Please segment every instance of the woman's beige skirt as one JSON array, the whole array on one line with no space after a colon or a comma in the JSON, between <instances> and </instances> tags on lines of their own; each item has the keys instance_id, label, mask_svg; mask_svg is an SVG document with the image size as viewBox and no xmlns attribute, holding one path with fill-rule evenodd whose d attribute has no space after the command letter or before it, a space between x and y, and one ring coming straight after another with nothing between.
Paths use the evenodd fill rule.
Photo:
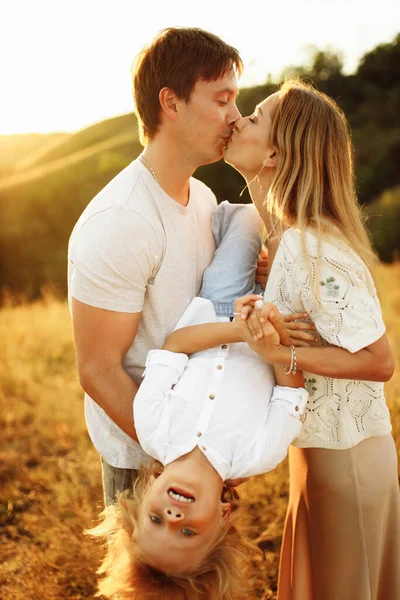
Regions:
<instances>
[{"instance_id":1,"label":"woman's beige skirt","mask_svg":"<svg viewBox=\"0 0 400 600\"><path fill-rule=\"evenodd\" d=\"M278 600L400 600L400 501L396 449L391 434L384 436L369 438L349 450L333 450L317 448L290 448L289 459L291 477L289 503L283 539L279 577Z\"/></svg>"}]
</instances>

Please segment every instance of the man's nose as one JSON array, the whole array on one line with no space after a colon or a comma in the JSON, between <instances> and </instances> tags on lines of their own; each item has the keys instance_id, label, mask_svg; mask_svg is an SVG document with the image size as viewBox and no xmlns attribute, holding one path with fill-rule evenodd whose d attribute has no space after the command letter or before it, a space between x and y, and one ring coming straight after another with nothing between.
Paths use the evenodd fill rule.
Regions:
<instances>
[{"instance_id":1,"label":"man's nose","mask_svg":"<svg viewBox=\"0 0 400 600\"><path fill-rule=\"evenodd\" d=\"M235 126L237 121L243 117L235 103L232 112L232 114L230 115L231 119L230 124L233 128Z\"/></svg>"},{"instance_id":2,"label":"man's nose","mask_svg":"<svg viewBox=\"0 0 400 600\"><path fill-rule=\"evenodd\" d=\"M234 121L233 128L234 130L239 132L241 128L243 123L244 123L244 118L240 116L235 122Z\"/></svg>"},{"instance_id":3,"label":"man's nose","mask_svg":"<svg viewBox=\"0 0 400 600\"><path fill-rule=\"evenodd\" d=\"M171 522L177 522L183 519L184 519L185 516L182 510L176 507L169 507L164 509L164 514L166 519Z\"/></svg>"}]
</instances>

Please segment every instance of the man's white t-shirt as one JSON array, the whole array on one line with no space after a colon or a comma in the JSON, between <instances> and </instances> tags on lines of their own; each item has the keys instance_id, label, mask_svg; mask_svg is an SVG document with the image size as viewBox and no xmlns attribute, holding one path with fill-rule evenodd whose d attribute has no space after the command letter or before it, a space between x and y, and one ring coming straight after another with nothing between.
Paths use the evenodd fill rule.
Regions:
<instances>
[{"instance_id":1,"label":"man's white t-shirt","mask_svg":"<svg viewBox=\"0 0 400 600\"><path fill-rule=\"evenodd\" d=\"M88 305L113 311L134 313L143 311L136 337L124 360L124 368L139 385L149 350L160 348L191 301L199 292L204 271L210 264L215 252L215 243L211 228L211 215L217 205L215 197L209 188L194 178L190 178L190 196L188 205L183 207L167 195L140 161L136 159L109 183L88 205L75 226L70 239L68 254L68 278L69 300L73 297ZM110 465L122 468L137 468L146 456L137 443L116 426L101 408L86 394L85 399L85 417L90 436L97 450Z\"/></svg>"}]
</instances>

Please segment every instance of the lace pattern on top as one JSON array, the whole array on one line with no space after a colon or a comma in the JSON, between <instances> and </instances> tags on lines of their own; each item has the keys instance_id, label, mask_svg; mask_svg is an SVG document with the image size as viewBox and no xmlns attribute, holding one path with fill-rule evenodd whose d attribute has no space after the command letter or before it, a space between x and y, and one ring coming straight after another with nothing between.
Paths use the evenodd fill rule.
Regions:
<instances>
[{"instance_id":1,"label":"lace pattern on top","mask_svg":"<svg viewBox=\"0 0 400 600\"><path fill-rule=\"evenodd\" d=\"M353 353L378 340L385 332L380 305L371 275L363 262L353 250L340 240L318 242L316 236L308 230L305 234L305 254L300 232L291 228L284 233L275 257L265 293L265 300L274 303L283 314L306 311L315 324L321 339L319 346L335 345L346 349ZM301 447L349 448L367 437L387 434L391 429L390 418L384 396L383 383L329 378L305 372L305 384L309 394L306 411L303 417L303 429L294 444Z\"/></svg>"}]
</instances>

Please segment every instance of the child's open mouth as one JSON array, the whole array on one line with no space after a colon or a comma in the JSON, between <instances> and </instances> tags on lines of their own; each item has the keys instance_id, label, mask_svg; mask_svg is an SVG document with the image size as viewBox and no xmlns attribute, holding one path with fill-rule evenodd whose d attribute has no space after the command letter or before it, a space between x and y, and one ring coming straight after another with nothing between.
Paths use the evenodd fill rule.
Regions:
<instances>
[{"instance_id":1,"label":"child's open mouth","mask_svg":"<svg viewBox=\"0 0 400 600\"><path fill-rule=\"evenodd\" d=\"M187 493L177 489L173 488L169 488L168 491L168 495L172 498L178 501L182 502L191 503L195 501L195 498Z\"/></svg>"}]
</instances>

